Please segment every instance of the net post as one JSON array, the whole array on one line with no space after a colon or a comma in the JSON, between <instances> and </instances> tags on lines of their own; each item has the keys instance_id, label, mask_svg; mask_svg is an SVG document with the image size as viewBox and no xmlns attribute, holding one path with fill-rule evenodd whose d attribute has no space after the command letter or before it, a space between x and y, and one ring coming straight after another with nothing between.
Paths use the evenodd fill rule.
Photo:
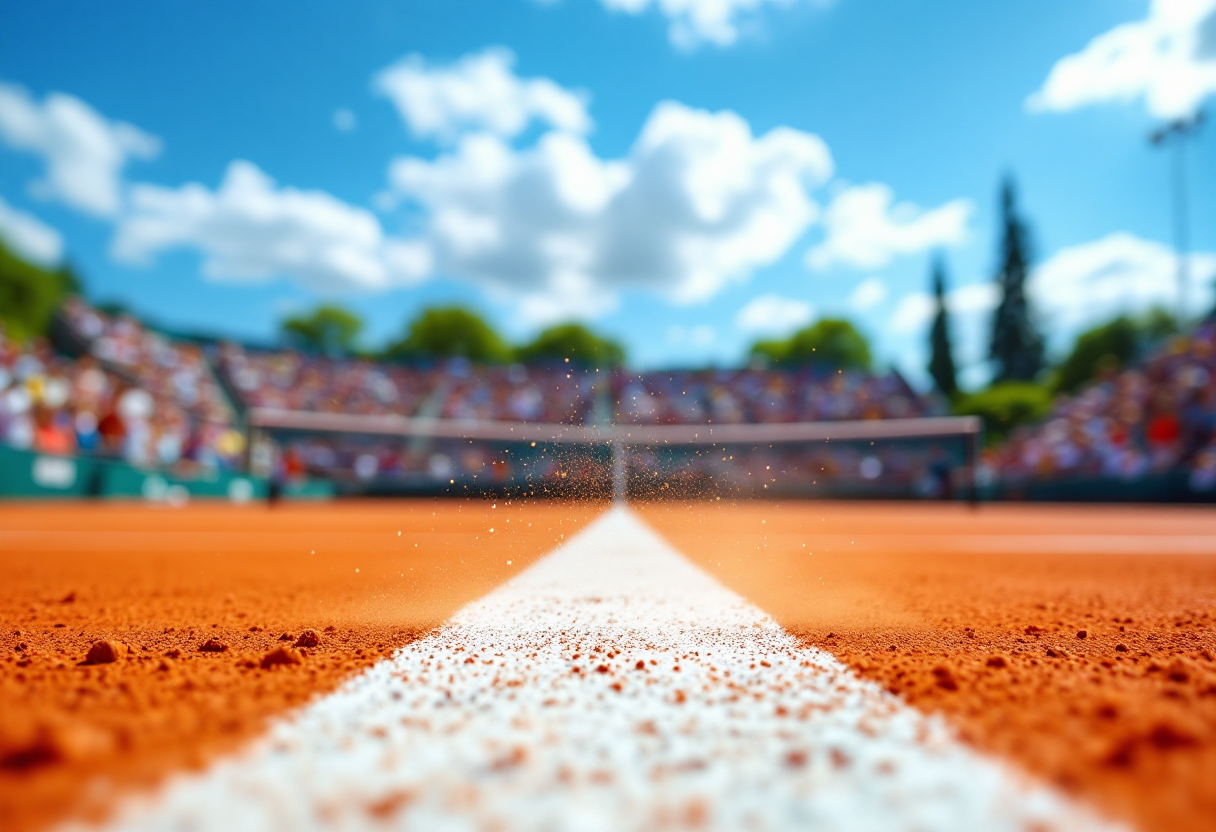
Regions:
<instances>
[{"instance_id":1,"label":"net post","mask_svg":"<svg viewBox=\"0 0 1216 832\"><path fill-rule=\"evenodd\" d=\"M966 436L966 461L969 477L969 505L973 508L978 507L980 500L980 483L979 468L982 451L983 433L983 423L977 419L976 423L972 425Z\"/></svg>"},{"instance_id":2,"label":"net post","mask_svg":"<svg viewBox=\"0 0 1216 832\"><path fill-rule=\"evenodd\" d=\"M619 439L613 439L611 443L612 451L612 480L613 500L614 504L623 506L627 501L627 485L625 451L624 443Z\"/></svg>"}]
</instances>

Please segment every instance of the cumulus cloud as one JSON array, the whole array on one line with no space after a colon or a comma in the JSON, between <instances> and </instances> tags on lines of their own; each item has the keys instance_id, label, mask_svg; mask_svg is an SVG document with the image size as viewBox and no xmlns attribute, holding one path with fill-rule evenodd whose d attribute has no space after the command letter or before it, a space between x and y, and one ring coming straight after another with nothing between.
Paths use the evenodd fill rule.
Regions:
<instances>
[{"instance_id":1,"label":"cumulus cloud","mask_svg":"<svg viewBox=\"0 0 1216 832\"><path fill-rule=\"evenodd\" d=\"M740 309L735 320L736 327L745 333L775 336L788 333L808 324L813 319L815 312L814 307L807 301L770 294L765 294L753 299Z\"/></svg>"},{"instance_id":2,"label":"cumulus cloud","mask_svg":"<svg viewBox=\"0 0 1216 832\"><path fill-rule=\"evenodd\" d=\"M1178 303L1177 259L1171 247L1121 231L1099 239L1061 249L1031 272L1027 291L1040 324L1056 348L1066 346L1079 332L1123 314L1137 314L1158 305L1174 311ZM947 295L947 307L954 318L962 360L969 356L981 361L986 349L987 326L1000 298L999 289L994 281L958 287ZM888 324L889 331L896 336L921 336L926 332L935 310L932 296L923 292L910 292L901 298ZM1216 253L1199 253L1188 257L1188 300L1190 316L1211 309L1215 299L1212 284L1216 276Z\"/></svg>"},{"instance_id":3,"label":"cumulus cloud","mask_svg":"<svg viewBox=\"0 0 1216 832\"><path fill-rule=\"evenodd\" d=\"M920 333L927 329L936 311L936 305L933 297L926 292L909 292L901 298L889 322L890 331L897 335L910 335ZM999 289L995 282L960 286L946 294L946 309L955 318L972 318L985 315L995 309L999 301Z\"/></svg>"},{"instance_id":4,"label":"cumulus cloud","mask_svg":"<svg viewBox=\"0 0 1216 832\"><path fill-rule=\"evenodd\" d=\"M845 189L833 200L824 216L825 240L806 254L806 264L812 268L823 269L839 264L862 269L882 268L897 257L961 243L965 238L973 207L969 200L957 199L930 210L923 210L909 202L895 204L892 190L884 184L871 183Z\"/></svg>"},{"instance_id":5,"label":"cumulus cloud","mask_svg":"<svg viewBox=\"0 0 1216 832\"><path fill-rule=\"evenodd\" d=\"M552 130L529 149L514 150L501 138L484 132L463 136L452 151L434 159L398 158L390 167L389 180L395 196L423 208L428 218L426 233L441 270L517 296L550 299L577 299L589 291L599 304L626 287L650 288L680 303L709 298L728 282L746 279L757 268L778 261L818 216L811 192L832 174L830 151L817 136L782 127L756 137L745 120L729 111L713 113L666 101L655 108L626 158L599 159L581 136Z\"/></svg>"},{"instance_id":6,"label":"cumulus cloud","mask_svg":"<svg viewBox=\"0 0 1216 832\"><path fill-rule=\"evenodd\" d=\"M916 291L905 294L900 300L889 322L889 328L892 333L899 335L908 335L917 333L927 326L935 311L935 305L932 296L924 292Z\"/></svg>"},{"instance_id":7,"label":"cumulus cloud","mask_svg":"<svg viewBox=\"0 0 1216 832\"><path fill-rule=\"evenodd\" d=\"M289 275L319 290L376 289L419 280L431 271L431 257L424 244L387 237L372 212L346 203L325 192L281 187L250 161L231 162L217 191L193 182L174 188L145 184L132 186L129 209L120 219L112 249L115 256L124 262L147 263L162 251L185 247L202 252L204 274L214 279L245 281Z\"/></svg>"},{"instance_id":8,"label":"cumulus cloud","mask_svg":"<svg viewBox=\"0 0 1216 832\"><path fill-rule=\"evenodd\" d=\"M888 293L886 285L882 280L876 277L870 277L860 284L849 294L848 303L851 308L859 312L865 312L883 302L886 298Z\"/></svg>"},{"instance_id":9,"label":"cumulus cloud","mask_svg":"<svg viewBox=\"0 0 1216 832\"><path fill-rule=\"evenodd\" d=\"M46 177L33 183L32 190L35 195L59 200L74 208L97 216L113 217L122 206L122 171L129 160L154 158L159 152L160 143L158 139L129 124L107 119L80 99L61 93L50 93L39 103L21 86L0 82L0 139L12 149L42 156L46 166Z\"/></svg>"},{"instance_id":10,"label":"cumulus cloud","mask_svg":"<svg viewBox=\"0 0 1216 832\"><path fill-rule=\"evenodd\" d=\"M590 131L592 123L586 109L587 94L566 89L546 78L520 78L514 72L514 54L505 48L491 48L480 53L468 55L447 66L429 66L420 55L411 55L376 74L373 84L376 90L390 99L414 136L449 141L468 130L486 131L502 137L515 137L535 121L567 132L583 134Z\"/></svg>"},{"instance_id":11,"label":"cumulus cloud","mask_svg":"<svg viewBox=\"0 0 1216 832\"><path fill-rule=\"evenodd\" d=\"M14 252L26 260L45 266L52 266L58 264L62 258L63 242L60 233L34 216L12 206L0 196L0 239Z\"/></svg>"},{"instance_id":12,"label":"cumulus cloud","mask_svg":"<svg viewBox=\"0 0 1216 832\"><path fill-rule=\"evenodd\" d=\"M790 6L795 0L600 0L610 10L637 15L655 8L669 20L669 39L679 48L692 48L704 43L725 47L736 43L745 24L752 19L766 6Z\"/></svg>"},{"instance_id":13,"label":"cumulus cloud","mask_svg":"<svg viewBox=\"0 0 1216 832\"><path fill-rule=\"evenodd\" d=\"M1063 112L1098 103L1143 101L1150 114L1162 118L1176 118L1192 114L1206 97L1216 90L1216 0L1153 0L1146 19L1119 25L1095 38L1079 52L1063 57L1055 63L1042 87L1028 98L1027 105L1032 111Z\"/></svg>"},{"instance_id":14,"label":"cumulus cloud","mask_svg":"<svg viewBox=\"0 0 1216 832\"><path fill-rule=\"evenodd\" d=\"M1094 241L1062 249L1034 270L1030 278L1028 292L1039 313L1052 332L1073 334L1122 313L1137 313L1157 305L1176 310L1178 302L1177 258L1170 247L1122 231ZM1216 274L1216 254L1202 253L1189 256L1188 304L1191 316L1210 309L1213 301L1212 281Z\"/></svg>"}]
</instances>

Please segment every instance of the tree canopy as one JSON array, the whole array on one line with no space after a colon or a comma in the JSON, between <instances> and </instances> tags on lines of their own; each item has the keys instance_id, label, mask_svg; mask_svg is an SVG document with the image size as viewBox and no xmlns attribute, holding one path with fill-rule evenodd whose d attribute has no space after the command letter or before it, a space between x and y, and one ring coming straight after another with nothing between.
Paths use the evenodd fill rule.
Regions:
<instances>
[{"instance_id":1,"label":"tree canopy","mask_svg":"<svg viewBox=\"0 0 1216 832\"><path fill-rule=\"evenodd\" d=\"M66 266L54 270L41 267L21 258L0 242L0 319L8 336L18 340L46 334L52 317L66 295L80 292L80 284L70 267Z\"/></svg>"},{"instance_id":2,"label":"tree canopy","mask_svg":"<svg viewBox=\"0 0 1216 832\"><path fill-rule=\"evenodd\" d=\"M990 356L996 363L995 381L1032 381L1044 367L1045 359L1044 341L1036 326L1026 291L1026 281L1031 260L1031 241L1028 227L1018 212L1015 187L1011 178L1003 182L1001 194L1002 238L1000 250L1000 269L996 279L1002 294L993 322Z\"/></svg>"},{"instance_id":3,"label":"tree canopy","mask_svg":"<svg viewBox=\"0 0 1216 832\"><path fill-rule=\"evenodd\" d=\"M941 259L934 261L933 274L933 287L936 311L930 334L930 346L931 356L928 369L936 387L941 393L948 397L954 396L958 391L956 367L953 356L948 313L946 306L945 267Z\"/></svg>"},{"instance_id":4,"label":"tree canopy","mask_svg":"<svg viewBox=\"0 0 1216 832\"><path fill-rule=\"evenodd\" d=\"M476 362L502 362L511 359L511 350L499 334L478 314L463 306L425 308L409 325L405 337L388 347L385 356L399 358L432 358L463 357Z\"/></svg>"},{"instance_id":5,"label":"tree canopy","mask_svg":"<svg viewBox=\"0 0 1216 832\"><path fill-rule=\"evenodd\" d=\"M291 346L326 355L338 355L350 353L354 349L355 343L364 326L362 319L355 313L340 306L332 304L323 304L306 314L288 317L281 322L280 329L283 337Z\"/></svg>"},{"instance_id":6,"label":"tree canopy","mask_svg":"<svg viewBox=\"0 0 1216 832\"><path fill-rule=\"evenodd\" d=\"M625 349L616 341L600 336L582 324L568 323L552 326L542 331L531 341L516 349L516 356L523 362L535 362L548 360L561 361L567 359L580 365L598 367L617 367L624 363Z\"/></svg>"},{"instance_id":7,"label":"tree canopy","mask_svg":"<svg viewBox=\"0 0 1216 832\"><path fill-rule=\"evenodd\" d=\"M842 319L824 318L784 339L758 341L752 346L751 354L766 359L770 364L791 366L806 365L819 365L836 369L848 369L869 370L872 361L869 343L863 334L849 321Z\"/></svg>"},{"instance_id":8,"label":"tree canopy","mask_svg":"<svg viewBox=\"0 0 1216 832\"><path fill-rule=\"evenodd\" d=\"M1072 392L1096 377L1104 370L1116 370L1126 365L1154 342L1177 332L1176 321L1168 311L1157 307L1136 318L1121 315L1113 320L1085 331L1078 336L1070 353L1058 366L1052 381L1052 387L1059 392Z\"/></svg>"},{"instance_id":9,"label":"tree canopy","mask_svg":"<svg viewBox=\"0 0 1216 832\"><path fill-rule=\"evenodd\" d=\"M1027 382L1005 382L995 384L984 391L960 397L955 406L954 412L961 415L977 415L983 417L987 439L990 443L1002 440L1016 426L1042 418L1050 411L1052 396L1043 385Z\"/></svg>"}]
</instances>

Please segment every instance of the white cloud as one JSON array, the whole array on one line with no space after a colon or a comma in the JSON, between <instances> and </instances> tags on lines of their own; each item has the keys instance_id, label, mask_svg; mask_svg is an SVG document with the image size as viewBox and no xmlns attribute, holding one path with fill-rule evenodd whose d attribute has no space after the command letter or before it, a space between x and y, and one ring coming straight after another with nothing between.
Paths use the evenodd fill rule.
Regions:
<instances>
[{"instance_id":1,"label":"white cloud","mask_svg":"<svg viewBox=\"0 0 1216 832\"><path fill-rule=\"evenodd\" d=\"M1027 289L1038 322L1054 349L1065 349L1080 332L1122 314L1138 314L1158 305L1174 312L1178 303L1177 260L1171 247L1121 231L1099 239L1061 249L1031 272ZM959 287L948 294L947 303L955 328L956 359L962 364L982 363L986 355L991 313L999 302L999 287L992 281ZM935 310L931 295L913 291L900 299L887 327L894 336L924 338ZM1216 276L1216 253L1191 254L1188 263L1188 313L1193 318L1211 309L1215 300L1212 283Z\"/></svg>"},{"instance_id":2,"label":"white cloud","mask_svg":"<svg viewBox=\"0 0 1216 832\"><path fill-rule=\"evenodd\" d=\"M735 319L736 327L745 333L777 336L786 334L807 324L813 319L815 312L814 307L807 301L770 294L765 294L753 299L740 309Z\"/></svg>"},{"instance_id":3,"label":"white cloud","mask_svg":"<svg viewBox=\"0 0 1216 832\"><path fill-rule=\"evenodd\" d=\"M515 137L535 121L572 133L589 133L592 123L586 109L586 94L566 89L546 78L520 78L513 72L514 54L505 48L492 48L479 53L465 56L449 66L429 67L420 55L411 55L378 73L374 80L374 89L392 100L402 118L415 136L450 141L465 131L482 130L503 137Z\"/></svg>"},{"instance_id":4,"label":"white cloud","mask_svg":"<svg viewBox=\"0 0 1216 832\"><path fill-rule=\"evenodd\" d=\"M889 327L892 333L905 336L922 333L926 331L936 311L936 304L932 296L926 292L909 292L901 298L889 322ZM981 317L995 309L999 301L999 289L995 282L964 285L946 294L946 309L955 319Z\"/></svg>"},{"instance_id":5,"label":"white cloud","mask_svg":"<svg viewBox=\"0 0 1216 832\"><path fill-rule=\"evenodd\" d=\"M681 303L710 298L728 282L746 280L755 269L780 259L816 218L819 209L809 194L832 174L832 161L826 145L816 136L781 127L755 137L746 121L732 112L712 113L669 102L656 106L627 157L607 161L596 156L582 137L555 131L544 135L533 148L516 151L498 137L483 133L464 136L452 152L431 160L399 157L390 167L390 183L396 195L425 209L429 218L427 232L441 270L517 296L575 299L565 287L574 286L605 303L624 287L648 288Z\"/></svg>"},{"instance_id":6,"label":"white cloud","mask_svg":"<svg viewBox=\"0 0 1216 832\"><path fill-rule=\"evenodd\" d=\"M113 248L115 256L125 262L146 263L162 251L178 248L194 248L203 254L205 275L215 279L241 281L290 276L320 290L375 289L420 280L431 271L431 258L424 244L386 237L376 217L370 211L348 204L324 192L281 187L252 163L239 160L230 164L219 188L214 191L194 182L173 189L144 183L131 188L130 209L119 221Z\"/></svg>"},{"instance_id":7,"label":"white cloud","mask_svg":"<svg viewBox=\"0 0 1216 832\"><path fill-rule=\"evenodd\" d=\"M129 124L109 120L80 99L61 93L50 93L40 105L20 86L0 82L0 138L11 148L41 156L46 164L46 177L31 186L36 195L57 199L77 209L98 216L113 217L122 206L122 170L130 159L153 159L160 150L160 140Z\"/></svg>"},{"instance_id":8,"label":"white cloud","mask_svg":"<svg viewBox=\"0 0 1216 832\"><path fill-rule=\"evenodd\" d=\"M0 237L11 250L25 259L40 265L51 266L58 264L62 258L63 242L59 232L32 215L13 207L0 196Z\"/></svg>"},{"instance_id":9,"label":"white cloud","mask_svg":"<svg viewBox=\"0 0 1216 832\"><path fill-rule=\"evenodd\" d=\"M860 284L849 294L848 303L851 308L859 312L865 312L881 303L886 299L888 292L886 285L882 280L876 277L870 277Z\"/></svg>"},{"instance_id":10,"label":"white cloud","mask_svg":"<svg viewBox=\"0 0 1216 832\"><path fill-rule=\"evenodd\" d=\"M916 291L904 295L900 300L889 322L889 328L892 333L899 335L909 335L917 333L924 329L932 318L935 311L935 304L933 298L925 292Z\"/></svg>"},{"instance_id":11,"label":"white cloud","mask_svg":"<svg viewBox=\"0 0 1216 832\"><path fill-rule=\"evenodd\" d=\"M1046 328L1054 334L1072 336L1086 328L1110 319L1122 313L1138 313L1160 304L1173 311L1178 305L1177 258L1170 247L1122 231L1094 241L1062 249L1034 270L1029 281L1028 292ZM1189 257L1188 314L1195 316L1210 309L1213 301L1212 281L1216 274L1216 254L1202 253Z\"/></svg>"},{"instance_id":12,"label":"white cloud","mask_svg":"<svg viewBox=\"0 0 1216 832\"><path fill-rule=\"evenodd\" d=\"M357 117L350 109L341 108L334 111L332 118L334 126L338 131L346 133L353 132L357 126Z\"/></svg>"},{"instance_id":13,"label":"white cloud","mask_svg":"<svg viewBox=\"0 0 1216 832\"><path fill-rule=\"evenodd\" d=\"M1000 291L996 281L961 286L948 293L946 301L947 310L952 314L963 315L974 313L988 312L994 310L1000 301Z\"/></svg>"},{"instance_id":14,"label":"white cloud","mask_svg":"<svg viewBox=\"0 0 1216 832\"><path fill-rule=\"evenodd\" d=\"M1063 112L1098 103L1143 100L1150 114L1160 118L1176 118L1191 114L1216 87L1216 0L1153 0L1146 19L1118 26L1096 37L1080 51L1057 60L1041 89L1029 97L1026 105L1033 111Z\"/></svg>"},{"instance_id":15,"label":"white cloud","mask_svg":"<svg viewBox=\"0 0 1216 832\"><path fill-rule=\"evenodd\" d=\"M526 293L518 299L515 319L526 328L534 329L553 324L573 320L590 320L615 311L619 308L619 299L616 295L597 286L584 275L567 273L558 276L552 285L544 291ZM509 303L516 299L499 289L493 289L492 294L499 295L502 301Z\"/></svg>"},{"instance_id":16,"label":"white cloud","mask_svg":"<svg viewBox=\"0 0 1216 832\"><path fill-rule=\"evenodd\" d=\"M600 0L607 9L636 15L655 8L669 20L669 36L672 43L681 48L691 48L706 42L721 47L733 45L739 38L740 30L766 6L789 6L796 0Z\"/></svg>"},{"instance_id":17,"label":"white cloud","mask_svg":"<svg viewBox=\"0 0 1216 832\"><path fill-rule=\"evenodd\" d=\"M910 203L895 204L892 190L884 184L872 183L846 188L832 202L824 216L825 240L807 253L806 262L811 268L822 269L838 264L864 269L881 268L897 257L960 243L965 239L973 207L968 200L957 199L931 210L923 210Z\"/></svg>"}]
</instances>

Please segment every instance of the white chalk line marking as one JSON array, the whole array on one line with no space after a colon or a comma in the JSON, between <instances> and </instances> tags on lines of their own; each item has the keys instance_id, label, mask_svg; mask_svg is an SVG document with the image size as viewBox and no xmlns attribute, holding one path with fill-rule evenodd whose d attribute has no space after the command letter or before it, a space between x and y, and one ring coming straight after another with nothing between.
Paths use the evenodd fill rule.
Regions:
<instances>
[{"instance_id":1,"label":"white chalk line marking","mask_svg":"<svg viewBox=\"0 0 1216 832\"><path fill-rule=\"evenodd\" d=\"M921 551L955 554L1105 555L1216 555L1216 536L1204 535L1026 534L978 534L924 535L912 533L898 535L844 534L815 534L809 531L805 536L808 544L830 553L838 553L851 549L868 551ZM800 536L794 533L783 531L780 535L783 544Z\"/></svg>"},{"instance_id":2,"label":"white chalk line marking","mask_svg":"<svg viewBox=\"0 0 1216 832\"><path fill-rule=\"evenodd\" d=\"M127 802L108 829L210 832L277 830L528 830L566 832L673 829L740 830L915 830L1116 829L1013 769L964 748L940 719L926 717L851 673L828 653L802 646L771 619L697 569L625 509L614 509L509 583L460 611L450 622L276 726L266 738L198 775L181 775L156 794Z\"/></svg>"}]
</instances>

